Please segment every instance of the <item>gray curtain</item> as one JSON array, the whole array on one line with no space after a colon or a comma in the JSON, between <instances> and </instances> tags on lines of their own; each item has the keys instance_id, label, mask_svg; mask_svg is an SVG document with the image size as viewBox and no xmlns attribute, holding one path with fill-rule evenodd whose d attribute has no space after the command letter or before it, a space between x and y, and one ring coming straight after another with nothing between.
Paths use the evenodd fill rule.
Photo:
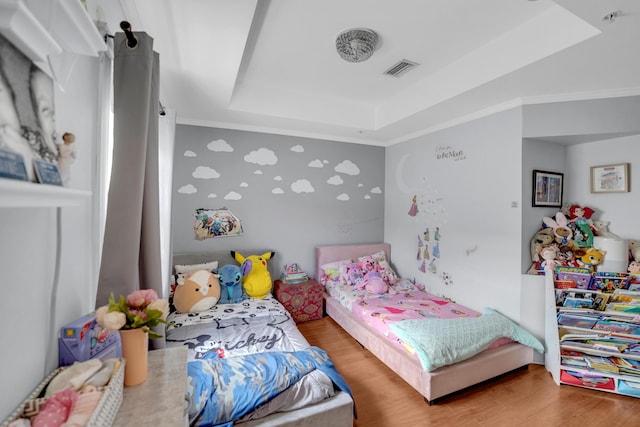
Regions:
<instances>
[{"instance_id":1,"label":"gray curtain","mask_svg":"<svg viewBox=\"0 0 640 427\"><path fill-rule=\"evenodd\" d=\"M163 296L160 237L158 120L159 114L159 56L153 50L153 39L144 33L135 32L139 44L133 49L127 47L125 33L117 33L114 42L114 150L102 255L96 302L97 307L106 304L111 292L117 297L139 289L155 289L159 296Z\"/></svg>"}]
</instances>

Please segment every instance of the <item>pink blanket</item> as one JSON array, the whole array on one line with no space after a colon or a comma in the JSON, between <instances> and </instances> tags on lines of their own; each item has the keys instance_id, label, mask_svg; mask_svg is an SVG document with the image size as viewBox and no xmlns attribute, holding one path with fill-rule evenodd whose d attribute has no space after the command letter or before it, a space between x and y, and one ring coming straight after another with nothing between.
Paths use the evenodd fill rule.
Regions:
<instances>
[{"instance_id":1,"label":"pink blanket","mask_svg":"<svg viewBox=\"0 0 640 427\"><path fill-rule=\"evenodd\" d=\"M394 338L387 325L398 321L412 319L441 318L446 319L460 317L477 317L481 314L471 309L425 292L418 290L395 294L386 294L371 298L366 298L353 304L352 312L372 327L376 329L384 335Z\"/></svg>"}]
</instances>

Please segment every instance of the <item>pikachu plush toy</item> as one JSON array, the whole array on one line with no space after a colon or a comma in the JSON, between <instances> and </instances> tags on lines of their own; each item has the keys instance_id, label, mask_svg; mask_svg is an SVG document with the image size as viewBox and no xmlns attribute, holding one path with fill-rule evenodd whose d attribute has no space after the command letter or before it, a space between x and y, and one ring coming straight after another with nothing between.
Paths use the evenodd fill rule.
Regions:
<instances>
[{"instance_id":1,"label":"pikachu plush toy","mask_svg":"<svg viewBox=\"0 0 640 427\"><path fill-rule=\"evenodd\" d=\"M271 259L275 254L275 252L266 252L261 255L254 255L244 256L236 251L231 251L231 255L241 265L241 269L248 272L243 278L243 286L247 295L252 298L264 299L270 293L273 283L267 265L267 261ZM246 263L250 263L248 266Z\"/></svg>"}]
</instances>

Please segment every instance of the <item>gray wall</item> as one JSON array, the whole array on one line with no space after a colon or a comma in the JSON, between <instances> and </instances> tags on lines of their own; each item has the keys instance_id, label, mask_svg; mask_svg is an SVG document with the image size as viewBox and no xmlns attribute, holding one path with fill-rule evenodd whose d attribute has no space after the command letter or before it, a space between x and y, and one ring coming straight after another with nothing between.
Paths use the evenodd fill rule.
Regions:
<instances>
[{"instance_id":1,"label":"gray wall","mask_svg":"<svg viewBox=\"0 0 640 427\"><path fill-rule=\"evenodd\" d=\"M173 252L187 252L266 248L273 248L277 254L273 261L277 264L276 271L280 272L285 263L297 262L311 276L315 270L314 247L321 244L366 243L383 241L384 207L385 148L380 147L242 131L182 125L176 127L176 147L174 167L173 232ZM195 222L194 213L197 208L218 209L225 207L242 220L244 234L240 236L217 237L200 240L195 238L193 227Z\"/></svg>"}]
</instances>

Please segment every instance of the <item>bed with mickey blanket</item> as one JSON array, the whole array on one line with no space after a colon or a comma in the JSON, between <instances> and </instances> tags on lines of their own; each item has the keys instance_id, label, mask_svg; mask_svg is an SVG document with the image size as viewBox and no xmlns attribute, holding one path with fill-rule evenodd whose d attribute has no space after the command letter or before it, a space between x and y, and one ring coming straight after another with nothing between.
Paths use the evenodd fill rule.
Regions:
<instances>
[{"instance_id":1,"label":"bed with mickey blanket","mask_svg":"<svg viewBox=\"0 0 640 427\"><path fill-rule=\"evenodd\" d=\"M427 292L419 285L398 277L390 263L391 248L388 243L316 246L316 276L325 286L325 312L356 340L414 388L431 404L440 398L508 372L527 366L533 359L533 350L543 352L544 348L537 339L499 312L488 308L481 313ZM385 283L380 283L381 276Z\"/></svg>"},{"instance_id":2,"label":"bed with mickey blanket","mask_svg":"<svg viewBox=\"0 0 640 427\"><path fill-rule=\"evenodd\" d=\"M353 426L354 410L349 388L324 350L310 346L283 305L269 294L265 299L248 298L236 303L219 303L204 311L195 313L180 313L173 308L167 319L170 323L165 330L165 346L186 346L188 350L188 380L189 424L196 426L291 426L303 424L310 426ZM178 266L211 269L237 263L229 252L173 254L174 274ZM245 251L257 255L265 251Z\"/></svg>"}]
</instances>

